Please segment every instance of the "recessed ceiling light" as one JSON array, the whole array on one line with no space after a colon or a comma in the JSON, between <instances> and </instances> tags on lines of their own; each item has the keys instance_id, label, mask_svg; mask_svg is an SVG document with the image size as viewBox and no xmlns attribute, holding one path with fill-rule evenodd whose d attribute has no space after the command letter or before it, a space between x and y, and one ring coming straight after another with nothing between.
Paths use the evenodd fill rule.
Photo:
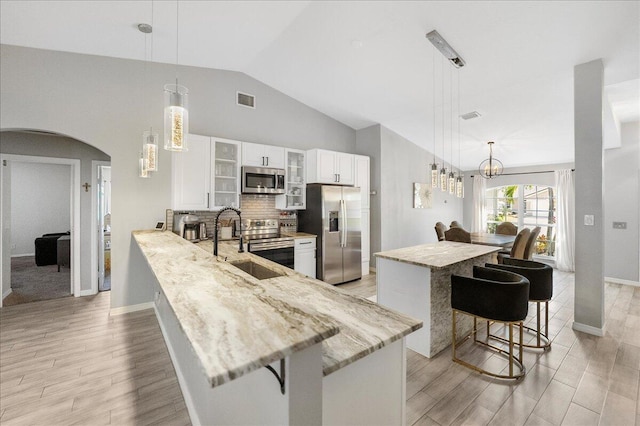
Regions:
<instances>
[{"instance_id":1,"label":"recessed ceiling light","mask_svg":"<svg viewBox=\"0 0 640 426\"><path fill-rule=\"evenodd\" d=\"M137 25L138 30L145 34L152 33L152 26L149 24L143 23L141 23Z\"/></svg>"}]
</instances>

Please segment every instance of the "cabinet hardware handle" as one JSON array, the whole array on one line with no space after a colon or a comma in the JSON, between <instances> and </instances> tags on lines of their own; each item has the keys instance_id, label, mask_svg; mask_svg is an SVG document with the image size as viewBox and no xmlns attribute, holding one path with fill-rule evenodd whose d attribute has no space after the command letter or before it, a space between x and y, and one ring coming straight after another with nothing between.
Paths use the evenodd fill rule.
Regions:
<instances>
[{"instance_id":1,"label":"cabinet hardware handle","mask_svg":"<svg viewBox=\"0 0 640 426\"><path fill-rule=\"evenodd\" d=\"M208 191L207 196L207 208L211 207L210 206L210 194Z\"/></svg>"},{"instance_id":2,"label":"cabinet hardware handle","mask_svg":"<svg viewBox=\"0 0 640 426\"><path fill-rule=\"evenodd\" d=\"M313 242L303 242L299 243L301 245L306 244L310 244Z\"/></svg>"}]
</instances>

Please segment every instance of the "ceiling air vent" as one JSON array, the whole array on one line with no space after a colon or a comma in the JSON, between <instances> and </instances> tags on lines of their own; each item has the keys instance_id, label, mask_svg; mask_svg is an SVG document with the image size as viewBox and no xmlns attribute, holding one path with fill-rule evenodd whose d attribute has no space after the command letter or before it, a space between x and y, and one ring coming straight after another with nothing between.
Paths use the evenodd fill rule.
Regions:
<instances>
[{"instance_id":1,"label":"ceiling air vent","mask_svg":"<svg viewBox=\"0 0 640 426\"><path fill-rule=\"evenodd\" d=\"M255 96L248 94L237 92L237 104L243 106L255 109Z\"/></svg>"},{"instance_id":2,"label":"ceiling air vent","mask_svg":"<svg viewBox=\"0 0 640 426\"><path fill-rule=\"evenodd\" d=\"M481 115L479 112L475 111L461 115L460 118L461 118L465 120L468 120L480 117Z\"/></svg>"}]
</instances>

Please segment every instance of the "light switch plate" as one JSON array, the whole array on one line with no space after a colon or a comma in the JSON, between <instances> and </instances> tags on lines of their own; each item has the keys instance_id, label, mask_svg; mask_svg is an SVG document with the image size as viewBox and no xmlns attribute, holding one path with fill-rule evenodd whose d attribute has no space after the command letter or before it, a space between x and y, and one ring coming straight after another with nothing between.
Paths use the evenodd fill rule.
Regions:
<instances>
[{"instance_id":1,"label":"light switch plate","mask_svg":"<svg viewBox=\"0 0 640 426\"><path fill-rule=\"evenodd\" d=\"M584 225L589 226L594 226L594 215L584 215Z\"/></svg>"},{"instance_id":2,"label":"light switch plate","mask_svg":"<svg viewBox=\"0 0 640 426\"><path fill-rule=\"evenodd\" d=\"M627 222L613 222L613 228L616 229L627 229Z\"/></svg>"}]
</instances>

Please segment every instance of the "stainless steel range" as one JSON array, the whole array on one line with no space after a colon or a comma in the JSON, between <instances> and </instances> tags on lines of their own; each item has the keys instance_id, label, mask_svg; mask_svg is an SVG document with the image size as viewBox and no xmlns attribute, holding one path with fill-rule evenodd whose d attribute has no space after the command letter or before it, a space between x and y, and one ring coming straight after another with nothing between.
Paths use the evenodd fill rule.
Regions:
<instances>
[{"instance_id":1,"label":"stainless steel range","mask_svg":"<svg viewBox=\"0 0 640 426\"><path fill-rule=\"evenodd\" d=\"M280 232L279 221L276 219L242 219L242 226L240 227L239 220L235 220L235 236L239 236L239 229L241 228L243 238L247 244L249 252L290 268L294 268L294 237L281 236Z\"/></svg>"}]
</instances>

